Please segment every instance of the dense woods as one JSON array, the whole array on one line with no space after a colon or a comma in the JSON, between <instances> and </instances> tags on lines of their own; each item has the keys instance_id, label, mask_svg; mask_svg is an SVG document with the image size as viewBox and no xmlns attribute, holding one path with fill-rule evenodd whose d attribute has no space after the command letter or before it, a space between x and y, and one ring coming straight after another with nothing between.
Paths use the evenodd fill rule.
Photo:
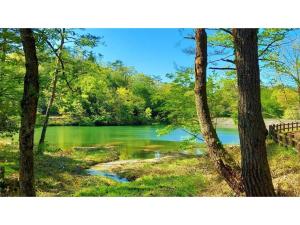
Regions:
<instances>
[{"instance_id":1,"label":"dense woods","mask_svg":"<svg viewBox=\"0 0 300 225\"><path fill-rule=\"evenodd\" d=\"M38 111L38 124L43 124L47 113L51 116L62 116L66 123L77 125L99 125L144 124L156 122L163 123L175 122L175 118L185 120L196 115L192 92L194 80L193 69L189 68L178 69L176 73L168 75L170 82L161 81L159 78L138 72L132 67L127 66L120 61L105 63L92 51L92 47L101 44L99 38L88 35L80 35L67 30L66 39L72 40L74 47L65 47L60 53L60 29L54 30L36 31L37 41L37 47L40 69L40 82L41 90ZM19 108L15 107L21 99L22 91L22 77L24 73L24 57L21 48L20 38L17 30L11 29L1 29L1 47L2 51L1 76L1 104L7 107L1 107L1 129L2 133L13 130L19 122ZM298 87L292 83L284 83L274 77L270 77L270 82L264 82L261 87L262 114L267 118L298 119ZM218 71L208 72L207 85L208 101L211 117L232 117L237 119L237 84L236 76L232 75L232 70L225 74L221 73L217 75ZM214 37L208 38L209 43L220 45L224 43L215 43L217 38L221 35L217 32ZM179 112L177 106L183 104L187 107L185 112ZM63 59L64 70L62 71L59 58ZM220 40L224 40L224 31ZM229 40L225 39L227 43L231 40L229 36ZM53 104L49 101L53 99Z\"/></svg>"},{"instance_id":2,"label":"dense woods","mask_svg":"<svg viewBox=\"0 0 300 225\"><path fill-rule=\"evenodd\" d=\"M289 119L294 120L300 119L299 106L299 45L296 37L290 38L294 31L289 29L200 29L190 30L186 41L191 44L191 48L184 49L184 53L194 55L194 68L186 67L178 67L175 72L166 74L166 79L153 75L145 74L119 60L105 63L95 49L104 43L105 37L92 35L84 30L76 29L10 29L2 28L0 32L0 138L6 138L19 135L19 196L35 196L35 160L39 160L43 157L50 157L47 144L47 126L91 126L162 125L158 132L162 135L181 128L192 137L187 143L192 146L203 140L214 169L236 195L257 196L275 196L276 192L272 180L270 166L268 162L266 141L268 133L263 118ZM217 133L218 120L213 120L221 117L232 118L238 127L240 142L239 151L232 152L222 142ZM34 145L34 129L41 127L37 148ZM72 168L72 173L81 169L76 163L76 168ZM116 156L110 152L107 158Z\"/></svg>"}]
</instances>

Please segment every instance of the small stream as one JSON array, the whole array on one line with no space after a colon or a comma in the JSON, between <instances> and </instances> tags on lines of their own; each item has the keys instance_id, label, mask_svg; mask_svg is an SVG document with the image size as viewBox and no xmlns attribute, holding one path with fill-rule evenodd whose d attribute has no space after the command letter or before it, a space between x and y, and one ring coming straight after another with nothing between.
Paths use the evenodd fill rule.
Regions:
<instances>
[{"instance_id":1,"label":"small stream","mask_svg":"<svg viewBox=\"0 0 300 225\"><path fill-rule=\"evenodd\" d=\"M173 157L171 156L162 155L159 151L155 151L154 156L154 158L146 159L139 159L123 160L119 160L111 162L96 165L86 170L87 174L91 175L92 176L100 176L108 178L113 180L117 182L123 183L130 182L127 178L122 177L115 173L111 172L110 173L110 168L115 165L120 165L130 163L137 163L142 161L146 162L155 162L159 161L163 158L168 157ZM203 153L200 149L196 149L194 154L193 155L198 157L202 155L203 155ZM184 155L189 156L192 154L190 154L186 151L182 151L181 154Z\"/></svg>"},{"instance_id":2,"label":"small stream","mask_svg":"<svg viewBox=\"0 0 300 225\"><path fill-rule=\"evenodd\" d=\"M92 169L87 169L86 172L90 175L97 176L101 176L109 178L117 182L124 183L128 182L130 181L126 178L123 178L114 173L103 171Z\"/></svg>"},{"instance_id":3,"label":"small stream","mask_svg":"<svg viewBox=\"0 0 300 225\"><path fill-rule=\"evenodd\" d=\"M97 169L93 169L91 168L86 170L87 174L94 176L102 176L113 180L117 182L124 183L129 182L129 180L127 178L121 177L115 173L110 172L102 170ZM160 160L161 156L160 152L158 151L156 151L153 159ZM110 165L110 163L107 164Z\"/></svg>"}]
</instances>

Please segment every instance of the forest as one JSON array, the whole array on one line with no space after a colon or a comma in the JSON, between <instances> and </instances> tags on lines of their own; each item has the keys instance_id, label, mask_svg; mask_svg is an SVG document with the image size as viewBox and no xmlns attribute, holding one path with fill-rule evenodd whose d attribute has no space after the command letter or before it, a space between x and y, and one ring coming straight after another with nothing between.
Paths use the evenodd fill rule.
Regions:
<instances>
[{"instance_id":1,"label":"forest","mask_svg":"<svg viewBox=\"0 0 300 225\"><path fill-rule=\"evenodd\" d=\"M299 147L280 145L268 135L269 124L297 122L300 118L300 38L298 29L203 29L178 29L188 46L181 50L182 54L193 57L190 66L178 66L163 77L142 72L120 60L106 61L96 49L106 43L106 37L92 33L85 29L68 29L64 28L46 29L20 29L0 28L0 196L291 196L300 196L300 186ZM297 137L298 133L291 126L293 135Z\"/></svg>"}]
</instances>

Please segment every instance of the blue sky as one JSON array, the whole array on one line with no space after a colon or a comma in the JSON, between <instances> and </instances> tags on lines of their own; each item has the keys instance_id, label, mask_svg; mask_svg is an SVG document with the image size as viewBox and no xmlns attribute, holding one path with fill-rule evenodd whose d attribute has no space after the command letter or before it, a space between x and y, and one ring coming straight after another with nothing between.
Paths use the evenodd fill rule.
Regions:
<instances>
[{"instance_id":1,"label":"blue sky","mask_svg":"<svg viewBox=\"0 0 300 225\"><path fill-rule=\"evenodd\" d=\"M101 45L95 49L95 52L100 53L103 55L102 61L106 62L120 60L124 62L128 66L133 66L139 72L145 73L145 74L158 76L164 79L165 74L174 72L176 67L175 65L182 66L192 66L194 57L195 56L184 54L181 50L189 46L193 46L193 41L184 39L179 29L86 29L85 31L95 35L102 36L105 43L105 46Z\"/></svg>"},{"instance_id":2,"label":"blue sky","mask_svg":"<svg viewBox=\"0 0 300 225\"><path fill-rule=\"evenodd\" d=\"M106 45L101 45L95 48L94 51L103 55L102 61L105 63L117 60L121 60L125 65L134 67L137 71L148 75L160 77L164 82L169 80L164 76L168 73L174 73L176 70L176 66L183 67L193 66L194 55L189 55L183 52L183 49L190 47L194 48L194 42L183 37L192 32L192 29L150 29L136 29L130 28L126 29L100 28L96 29L85 29L84 33L87 32L97 36L103 36L103 40ZM265 70L261 72L261 77L264 82L269 82L271 71L269 70ZM217 56L212 56L209 51L213 49L208 48L209 57L208 60L214 60L220 58ZM217 70L217 74L224 74L224 71ZM215 31L207 30L209 36L211 34ZM299 30L292 32L296 35L300 33ZM222 62L218 62L218 66L222 66ZM210 74L210 69L208 74Z\"/></svg>"}]
</instances>

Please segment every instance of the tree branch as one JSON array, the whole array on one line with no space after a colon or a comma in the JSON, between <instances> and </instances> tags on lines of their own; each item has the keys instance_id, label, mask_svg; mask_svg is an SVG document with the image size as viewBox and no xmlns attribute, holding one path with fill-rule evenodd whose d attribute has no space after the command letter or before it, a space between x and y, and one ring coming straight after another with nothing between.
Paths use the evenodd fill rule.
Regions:
<instances>
[{"instance_id":1,"label":"tree branch","mask_svg":"<svg viewBox=\"0 0 300 225\"><path fill-rule=\"evenodd\" d=\"M214 63L219 61L223 61L228 58L232 56L234 56L234 54L231 54L229 55L218 59L208 62L210 65L210 63ZM234 63L233 59L232 61L231 59L230 61Z\"/></svg>"},{"instance_id":2,"label":"tree branch","mask_svg":"<svg viewBox=\"0 0 300 225\"><path fill-rule=\"evenodd\" d=\"M231 35L233 35L233 34L229 29L221 28L219 29Z\"/></svg>"},{"instance_id":3,"label":"tree branch","mask_svg":"<svg viewBox=\"0 0 300 225\"><path fill-rule=\"evenodd\" d=\"M228 67L230 68L226 67L209 67L209 69L218 70L236 70L236 68L232 68Z\"/></svg>"},{"instance_id":4,"label":"tree branch","mask_svg":"<svg viewBox=\"0 0 300 225\"><path fill-rule=\"evenodd\" d=\"M52 44L48 39L46 35L42 32L41 32L43 35L44 41L46 41L46 42L53 52L59 61L61 66L63 78L65 81L69 89L73 92L75 92L71 86L69 82L65 76L65 70L64 63L61 57L58 53L58 50L62 47L65 42L66 41L61 42L61 43L58 49L56 50ZM61 37L63 40L64 36L64 33L65 31L63 27L63 32L60 32Z\"/></svg>"},{"instance_id":5,"label":"tree branch","mask_svg":"<svg viewBox=\"0 0 300 225\"><path fill-rule=\"evenodd\" d=\"M267 50L268 52L268 50L274 43L278 41L279 40L274 39L276 40L274 40L268 44L266 48L258 55L258 58L262 56Z\"/></svg>"},{"instance_id":6,"label":"tree branch","mask_svg":"<svg viewBox=\"0 0 300 225\"><path fill-rule=\"evenodd\" d=\"M204 139L198 136L198 135L188 131L187 129L182 129L183 131L189 134L195 138L199 140L204 142Z\"/></svg>"},{"instance_id":7,"label":"tree branch","mask_svg":"<svg viewBox=\"0 0 300 225\"><path fill-rule=\"evenodd\" d=\"M188 39L195 40L195 37L191 36L186 36L183 38Z\"/></svg>"}]
</instances>

